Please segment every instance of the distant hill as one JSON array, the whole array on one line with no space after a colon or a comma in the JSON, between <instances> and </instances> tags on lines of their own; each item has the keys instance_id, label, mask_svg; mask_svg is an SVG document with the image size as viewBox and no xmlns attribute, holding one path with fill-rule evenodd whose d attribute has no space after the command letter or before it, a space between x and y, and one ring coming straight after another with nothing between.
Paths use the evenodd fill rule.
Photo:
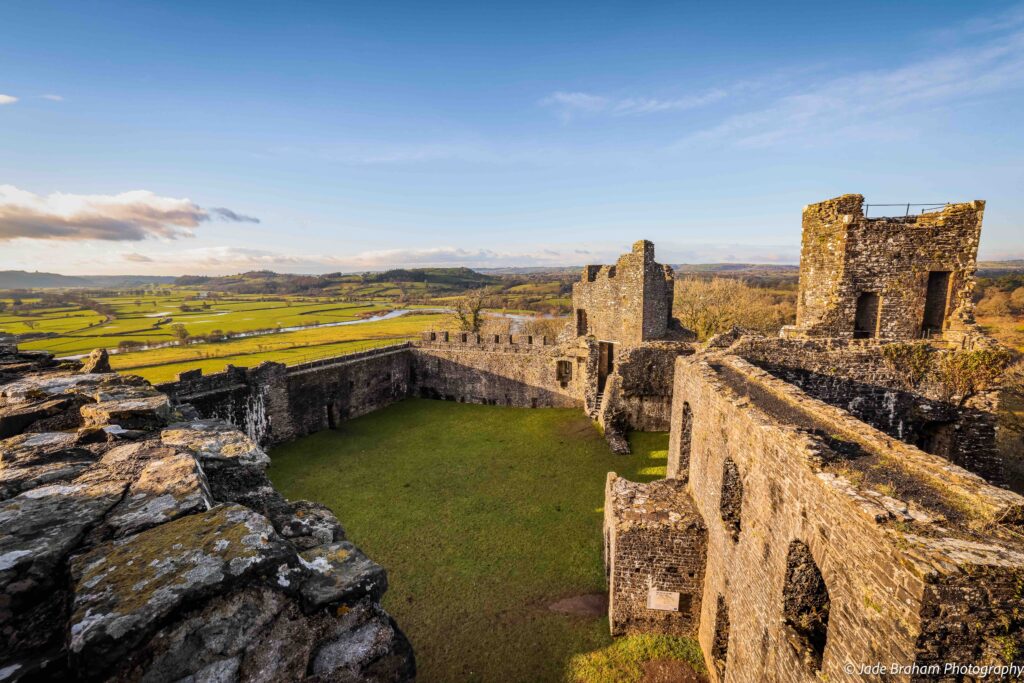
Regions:
<instances>
[{"instance_id":1,"label":"distant hill","mask_svg":"<svg viewBox=\"0 0 1024 683\"><path fill-rule=\"evenodd\" d=\"M79 288L110 288L135 287L151 284L168 284L174 281L175 277L163 276L122 275L110 276L67 276L54 273L19 271L0 271L0 289L37 289L60 288L64 289Z\"/></svg>"},{"instance_id":2,"label":"distant hill","mask_svg":"<svg viewBox=\"0 0 1024 683\"><path fill-rule=\"evenodd\" d=\"M584 265L576 265L574 266L562 266L504 267L476 268L475 271L479 273L496 276L517 275L534 275L543 274L564 275L570 273L578 275L582 269Z\"/></svg>"},{"instance_id":3,"label":"distant hill","mask_svg":"<svg viewBox=\"0 0 1024 683\"><path fill-rule=\"evenodd\" d=\"M453 290L460 290L479 287L500 282L499 278L467 268L419 268L415 269L395 269L384 271L353 274L333 273L317 275L280 274L270 271L253 271L236 275L216 277L187 275L177 278L174 283L181 286L194 287L209 290L239 293L282 294L311 294L341 285L348 287L382 283L421 283L438 286Z\"/></svg>"},{"instance_id":4,"label":"distant hill","mask_svg":"<svg viewBox=\"0 0 1024 683\"><path fill-rule=\"evenodd\" d=\"M362 276L366 282L419 282L467 287L480 286L497 282L499 278L476 270L462 267L458 268L431 268L409 269L394 269L380 272L368 273Z\"/></svg>"},{"instance_id":5,"label":"distant hill","mask_svg":"<svg viewBox=\"0 0 1024 683\"><path fill-rule=\"evenodd\" d=\"M1024 259L1016 259L1018 260L995 261L978 261L978 275L985 277L999 277L1003 275L1010 275L1024 272Z\"/></svg>"},{"instance_id":6,"label":"distant hill","mask_svg":"<svg viewBox=\"0 0 1024 683\"><path fill-rule=\"evenodd\" d=\"M712 263L708 264L672 264L673 269L678 273L722 274L737 275L745 274L756 275L779 275L798 274L800 266L793 264L763 264L741 263Z\"/></svg>"}]
</instances>

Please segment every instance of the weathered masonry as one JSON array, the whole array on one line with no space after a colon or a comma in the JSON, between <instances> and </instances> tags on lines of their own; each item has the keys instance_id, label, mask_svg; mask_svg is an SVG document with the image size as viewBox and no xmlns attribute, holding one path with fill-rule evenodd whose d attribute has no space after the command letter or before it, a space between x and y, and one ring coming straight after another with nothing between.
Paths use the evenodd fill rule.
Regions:
<instances>
[{"instance_id":1,"label":"weathered masonry","mask_svg":"<svg viewBox=\"0 0 1024 683\"><path fill-rule=\"evenodd\" d=\"M865 219L859 195L847 195L805 209L798 321L777 340L734 332L676 357L673 383L668 479L641 485L609 475L605 507L605 536L612 634L646 632L696 635L713 681L836 681L876 679L858 668L881 662L935 672L948 662L995 667L1024 663L1024 635L1018 609L1024 577L1024 498L1000 487L1004 469L995 447L999 383L952 392L946 374L958 363L996 363L1007 354L975 328L970 298L983 202L949 205L941 211L914 217ZM884 680L948 680L907 674Z\"/></svg>"},{"instance_id":2,"label":"weathered masonry","mask_svg":"<svg viewBox=\"0 0 1024 683\"><path fill-rule=\"evenodd\" d=\"M672 269L655 261L653 244L640 240L613 265L586 266L573 292L573 314L558 339L434 331L415 342L301 366L264 365L205 376L192 372L160 388L208 416L218 416L242 427L260 444L292 439L409 396L514 406L580 408L601 424L612 448L624 453L629 429L671 430L667 478L649 483L630 482L611 473L607 481L604 528L611 633L670 633L698 637L713 682L861 681L857 666L882 662L925 667L950 662L981 665L1024 664L1024 631L1018 609L1024 580L1024 498L1003 488L1005 469L996 448L999 381L964 387L950 385L950 367L1002 362L1009 354L979 332L973 321L971 294L984 202L950 204L938 211L896 218L866 218L860 195L845 195L804 209L798 320L776 339L734 331L700 344L672 318Z\"/></svg>"},{"instance_id":3,"label":"weathered masonry","mask_svg":"<svg viewBox=\"0 0 1024 683\"><path fill-rule=\"evenodd\" d=\"M271 459L253 440L223 420L200 419L193 407L172 401L140 378L111 372L105 352L92 356L84 369L78 361L57 362L50 353L24 352L0 334L0 566L0 681L412 681L416 667L409 642L379 603L387 587L387 572L347 540L341 524L327 507L306 501L288 501L275 490L265 472Z\"/></svg>"},{"instance_id":4,"label":"weathered masonry","mask_svg":"<svg viewBox=\"0 0 1024 683\"><path fill-rule=\"evenodd\" d=\"M942 210L896 218L865 218L862 195L846 195L804 208L799 295L796 325L786 330L787 335L796 337L875 338L898 340L929 338L959 340L974 321L971 296L984 207L983 201L946 205Z\"/></svg>"},{"instance_id":5,"label":"weathered masonry","mask_svg":"<svg viewBox=\"0 0 1024 683\"><path fill-rule=\"evenodd\" d=\"M702 611L696 633L706 653L712 652L719 633L718 605L727 607L729 628L717 661L708 663L720 681L765 681L858 680L843 669L847 663L892 662L921 665L951 661L1001 662L1008 644L1024 641L1016 625L1017 598L1012 597L1024 575L1024 549L1018 527L1024 520L1024 498L986 483L979 477L866 426L842 410L822 403L732 354L678 360L674 391L680 404L675 412L670 450L685 449L670 475L685 486L706 527L707 546ZM962 631L938 616L950 612L965 614L974 626ZM684 398L692 421L687 444L681 440ZM691 617L682 613L669 629L690 623ZM692 515L688 499L676 508L680 515ZM682 568L692 567L691 557L678 555ZM664 583L655 580L650 590L662 590ZM963 592L968 582L975 593Z\"/></svg>"}]
</instances>

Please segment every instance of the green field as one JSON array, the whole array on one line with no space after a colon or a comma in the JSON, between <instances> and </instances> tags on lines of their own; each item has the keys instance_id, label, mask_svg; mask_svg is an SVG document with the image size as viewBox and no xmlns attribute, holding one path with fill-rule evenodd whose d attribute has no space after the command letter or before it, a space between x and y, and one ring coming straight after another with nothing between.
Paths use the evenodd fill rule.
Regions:
<instances>
[{"instance_id":1,"label":"green field","mask_svg":"<svg viewBox=\"0 0 1024 683\"><path fill-rule=\"evenodd\" d=\"M165 288L159 292L125 296L94 296L86 293L79 303L62 302L51 306L41 306L39 297L0 298L0 331L20 335L22 349L50 351L59 357L81 355L100 347L115 351L110 360L115 369L139 374L154 382L171 380L181 371L200 367L207 373L221 370L228 364L252 366L266 360L293 363L414 339L425 328L444 326L443 315L434 312L412 313L391 319L362 322L364 318L378 316L394 310L424 308L416 304L396 304L377 300L345 301L333 296L307 296L223 295L204 299L191 289ZM189 336L188 344L179 344L179 324ZM146 345L146 350L133 350L125 345ZM49 294L52 300L60 300L61 294ZM309 329L284 331L292 327L305 327Z\"/></svg>"},{"instance_id":2,"label":"green field","mask_svg":"<svg viewBox=\"0 0 1024 683\"><path fill-rule=\"evenodd\" d=\"M346 528L350 539L389 570L390 588L383 602L413 642L421 681L636 681L643 659L689 659L701 667L699 652L692 640L666 638L624 638L611 643L606 616L576 616L550 611L549 606L562 598L605 592L601 533L605 477L610 469L633 480L648 481L665 476L668 434L633 433L630 438L634 455L614 456L592 423L577 410L508 408L411 399L343 424L337 431L325 431L274 449L270 474L274 483L288 498L317 500L332 508Z\"/></svg>"},{"instance_id":3,"label":"green field","mask_svg":"<svg viewBox=\"0 0 1024 683\"><path fill-rule=\"evenodd\" d=\"M208 373L223 370L228 364L251 367L265 361L296 363L400 342L418 337L421 331L453 325L437 308L451 308L474 282L495 295L488 299L488 309L528 313L556 310L568 308L568 298L558 296L559 282L519 284L517 280L506 282L465 269L391 271L392 275L411 279L430 276L435 282L379 280L384 274L326 276L311 293L274 293L272 288L302 282L298 276L254 274L215 278L182 278L202 280L197 286L165 285L117 292L102 290L61 290L11 291L0 293L0 332L18 335L21 349L50 351L59 357L78 357L101 347L110 350L113 369L138 374L153 382L172 381L180 371L199 368ZM260 293L232 292L231 287L260 289ZM410 313L387 319L375 319L402 310ZM215 283L221 291L198 288Z\"/></svg>"}]
</instances>

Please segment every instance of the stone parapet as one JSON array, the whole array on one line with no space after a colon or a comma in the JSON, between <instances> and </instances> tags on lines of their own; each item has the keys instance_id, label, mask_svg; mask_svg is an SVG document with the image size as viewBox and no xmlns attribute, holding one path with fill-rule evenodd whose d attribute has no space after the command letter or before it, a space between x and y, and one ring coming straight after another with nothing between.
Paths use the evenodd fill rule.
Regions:
<instances>
[{"instance_id":1,"label":"stone parapet","mask_svg":"<svg viewBox=\"0 0 1024 683\"><path fill-rule=\"evenodd\" d=\"M0 668L6 681L53 680L413 680L416 668L409 642L379 603L387 582L384 570L348 542L336 517L322 505L282 498L265 475L270 458L251 438L223 421L198 419L189 404L170 405L167 397L139 378L108 372L84 372L37 354L21 354L7 346L0 353L0 429L17 432L0 440Z\"/></svg>"}]
</instances>

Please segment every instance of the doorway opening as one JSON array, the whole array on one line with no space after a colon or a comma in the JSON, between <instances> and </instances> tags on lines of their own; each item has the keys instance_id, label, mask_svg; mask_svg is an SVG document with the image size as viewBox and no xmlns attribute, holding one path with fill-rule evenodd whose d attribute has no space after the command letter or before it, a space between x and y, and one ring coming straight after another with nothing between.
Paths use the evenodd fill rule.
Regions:
<instances>
[{"instance_id":1,"label":"doorway opening","mask_svg":"<svg viewBox=\"0 0 1024 683\"><path fill-rule=\"evenodd\" d=\"M600 394L604 392L608 376L614 371L615 355L615 351L614 344L610 342L599 342L598 390Z\"/></svg>"},{"instance_id":2,"label":"doorway opening","mask_svg":"<svg viewBox=\"0 0 1024 683\"><path fill-rule=\"evenodd\" d=\"M933 271L929 273L926 296L924 315L922 326L922 338L929 338L936 335L941 335L944 326L948 305L948 298L951 272L947 271Z\"/></svg>"},{"instance_id":3,"label":"doorway opening","mask_svg":"<svg viewBox=\"0 0 1024 683\"><path fill-rule=\"evenodd\" d=\"M878 323L880 303L880 296L874 292L861 292L858 297L856 304L854 338L863 339L878 337Z\"/></svg>"}]
</instances>

